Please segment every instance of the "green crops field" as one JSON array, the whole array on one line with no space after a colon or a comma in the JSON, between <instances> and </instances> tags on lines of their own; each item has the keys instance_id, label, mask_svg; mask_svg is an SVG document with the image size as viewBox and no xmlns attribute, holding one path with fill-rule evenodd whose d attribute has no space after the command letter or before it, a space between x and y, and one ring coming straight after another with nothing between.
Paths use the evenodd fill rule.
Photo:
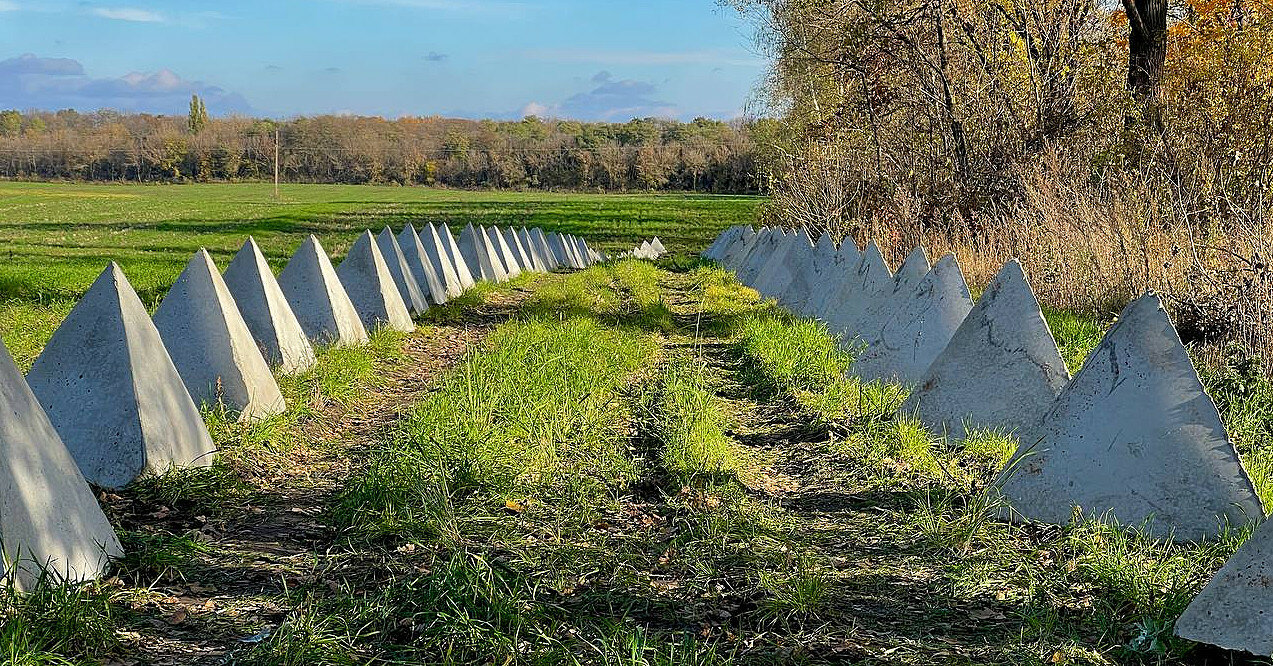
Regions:
<instances>
[{"instance_id":1,"label":"green crops field","mask_svg":"<svg viewBox=\"0 0 1273 666\"><path fill-rule=\"evenodd\" d=\"M457 232L467 224L533 226L580 235L604 251L620 251L657 234L675 254L698 252L724 227L753 220L762 199L754 197L686 195L611 195L457 191L394 187L308 185L284 185L277 200L268 184L106 185L47 183L0 183L0 334L21 366L27 366L74 302L109 261L119 261L145 303L156 304L194 251L205 246L223 268L248 235L253 235L278 270L306 234L316 234L335 258L342 255L362 229L426 222L447 223Z\"/></svg>"}]
</instances>

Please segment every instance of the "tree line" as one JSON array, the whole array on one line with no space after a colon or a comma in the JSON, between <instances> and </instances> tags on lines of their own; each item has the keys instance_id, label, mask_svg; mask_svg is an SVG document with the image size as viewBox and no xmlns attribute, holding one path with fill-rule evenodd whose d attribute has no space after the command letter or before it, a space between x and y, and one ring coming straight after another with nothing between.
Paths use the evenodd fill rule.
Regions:
<instances>
[{"instance_id":1,"label":"tree line","mask_svg":"<svg viewBox=\"0 0 1273 666\"><path fill-rule=\"evenodd\" d=\"M470 120L435 117L384 118L324 115L279 121L241 117L210 118L200 100L194 98L188 116L117 113L113 111L0 112L0 178L19 179L155 182L253 181L273 179L277 146L279 175L285 182L418 185L474 188L624 191L647 190L748 193L762 192L766 181L752 145L753 123L696 119L691 122L646 118L623 123L591 123L530 117L517 121Z\"/></svg>"}]
</instances>

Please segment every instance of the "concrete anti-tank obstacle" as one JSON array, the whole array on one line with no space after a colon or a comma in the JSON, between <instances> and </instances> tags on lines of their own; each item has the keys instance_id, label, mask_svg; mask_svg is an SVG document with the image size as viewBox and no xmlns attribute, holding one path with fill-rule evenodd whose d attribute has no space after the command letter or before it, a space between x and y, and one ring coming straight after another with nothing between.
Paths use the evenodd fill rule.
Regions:
<instances>
[{"instance_id":1,"label":"concrete anti-tank obstacle","mask_svg":"<svg viewBox=\"0 0 1273 666\"><path fill-rule=\"evenodd\" d=\"M1273 614L1268 611L1273 604L1273 526L1273 521L1264 521L1223 566L1187 607L1174 624L1175 635L1185 639L1263 656L1273 654Z\"/></svg>"},{"instance_id":2,"label":"concrete anti-tank obstacle","mask_svg":"<svg viewBox=\"0 0 1273 666\"><path fill-rule=\"evenodd\" d=\"M542 252L531 233L525 226L513 232L517 235L519 241L529 257L536 272L546 273L551 271L547 258L543 256Z\"/></svg>"},{"instance_id":3,"label":"concrete anti-tank obstacle","mask_svg":"<svg viewBox=\"0 0 1273 666\"><path fill-rule=\"evenodd\" d=\"M287 406L270 369L228 288L207 251L201 248L189 261L154 313L153 320L167 350L195 404L214 406L220 404L239 413L241 421L258 420L284 412Z\"/></svg>"},{"instance_id":4,"label":"concrete anti-tank obstacle","mask_svg":"<svg viewBox=\"0 0 1273 666\"><path fill-rule=\"evenodd\" d=\"M652 240L650 244L657 254L656 258L663 255L667 252L666 248L662 242L656 235Z\"/></svg>"},{"instance_id":5,"label":"concrete anti-tank obstacle","mask_svg":"<svg viewBox=\"0 0 1273 666\"><path fill-rule=\"evenodd\" d=\"M790 309L790 304L796 299L805 297L810 290L811 285L808 279L810 265L815 261L816 246L807 232L801 228L788 251L784 270L774 273L766 288L777 301Z\"/></svg>"},{"instance_id":6,"label":"concrete anti-tank obstacle","mask_svg":"<svg viewBox=\"0 0 1273 666\"><path fill-rule=\"evenodd\" d=\"M473 273L475 267L465 261L455 236L447 225L429 223L429 229L438 236L455 271L462 286L462 291L472 288L476 283Z\"/></svg>"},{"instance_id":7,"label":"concrete anti-tank obstacle","mask_svg":"<svg viewBox=\"0 0 1273 666\"><path fill-rule=\"evenodd\" d=\"M720 256L721 248L731 242L741 234L741 225L733 225L722 231L712 242L699 256L706 259L718 261Z\"/></svg>"},{"instance_id":8,"label":"concrete anti-tank obstacle","mask_svg":"<svg viewBox=\"0 0 1273 666\"><path fill-rule=\"evenodd\" d=\"M314 366L316 359L313 349L264 256L254 240L249 238L233 259L224 274L224 280L252 336L268 363L274 364L285 375L304 371Z\"/></svg>"},{"instance_id":9,"label":"concrete anti-tank obstacle","mask_svg":"<svg viewBox=\"0 0 1273 666\"><path fill-rule=\"evenodd\" d=\"M884 327L892 321L895 314L905 308L912 298L915 289L932 268L924 248L920 246L913 249L894 275L891 289L884 292L881 297L867 304L858 316L857 325L858 342L869 346L882 341Z\"/></svg>"},{"instance_id":10,"label":"concrete anti-tank obstacle","mask_svg":"<svg viewBox=\"0 0 1273 666\"><path fill-rule=\"evenodd\" d=\"M350 346L366 343L369 337L356 309L317 238L311 234L297 250L279 276L278 282L307 337L315 344L331 344L337 346Z\"/></svg>"},{"instance_id":11,"label":"concrete anti-tank obstacle","mask_svg":"<svg viewBox=\"0 0 1273 666\"><path fill-rule=\"evenodd\" d=\"M496 256L487 234L470 224L461 232L459 246L466 262L476 271L475 278L490 282L503 282L508 280L502 261Z\"/></svg>"},{"instance_id":12,"label":"concrete anti-tank obstacle","mask_svg":"<svg viewBox=\"0 0 1273 666\"><path fill-rule=\"evenodd\" d=\"M428 301L421 287L428 288L417 282L415 275L407 258L391 229L387 225L375 239L379 251L387 266L402 299L411 314L418 315L428 311ZM434 277L433 282L439 293L445 298L445 292Z\"/></svg>"},{"instance_id":13,"label":"concrete anti-tank obstacle","mask_svg":"<svg viewBox=\"0 0 1273 666\"><path fill-rule=\"evenodd\" d=\"M117 264L111 263L66 317L35 362L27 376L28 383L86 480L102 488L119 489L146 473L162 473L173 467L210 466L217 450L149 314Z\"/></svg>"},{"instance_id":14,"label":"concrete anti-tank obstacle","mask_svg":"<svg viewBox=\"0 0 1273 666\"><path fill-rule=\"evenodd\" d=\"M458 295L461 289L459 280L443 248L437 245L430 249L409 222L395 240L405 261L406 271L413 279L418 287L427 308L427 304L442 305L449 301L452 296L451 291ZM378 240L383 256L385 244L382 238ZM385 231L392 235L392 231L387 226ZM434 261L435 254L440 261Z\"/></svg>"},{"instance_id":15,"label":"concrete anti-tank obstacle","mask_svg":"<svg viewBox=\"0 0 1273 666\"><path fill-rule=\"evenodd\" d=\"M745 226L738 240L722 250L719 263L728 270L736 272L742 260L749 252L757 240L759 232L749 226Z\"/></svg>"},{"instance_id":16,"label":"concrete anti-tank obstacle","mask_svg":"<svg viewBox=\"0 0 1273 666\"><path fill-rule=\"evenodd\" d=\"M435 304L441 305L460 295L465 289L457 269L447 251L445 243L431 223L418 232L412 224L408 223L398 237L399 246L401 247L417 283L424 287L429 284L430 273L443 289L440 294L430 292L425 294Z\"/></svg>"},{"instance_id":17,"label":"concrete anti-tank obstacle","mask_svg":"<svg viewBox=\"0 0 1273 666\"><path fill-rule=\"evenodd\" d=\"M808 256L808 260L799 269L787 293L781 301L793 312L803 315L810 314L810 306L821 289L825 289L832 281L831 274L837 270L836 259L838 249L829 232L822 235Z\"/></svg>"},{"instance_id":18,"label":"concrete anti-tank obstacle","mask_svg":"<svg viewBox=\"0 0 1273 666\"><path fill-rule=\"evenodd\" d=\"M493 226L489 228L483 228L497 257L503 266L508 280L521 275L522 268L498 227Z\"/></svg>"},{"instance_id":19,"label":"concrete anti-tank obstacle","mask_svg":"<svg viewBox=\"0 0 1273 666\"><path fill-rule=\"evenodd\" d=\"M45 570L59 581L83 581L97 578L106 571L110 558L122 555L122 549L115 533L72 457L4 346L0 342L0 460L5 461L0 470L0 577L13 581L19 590L32 590Z\"/></svg>"},{"instance_id":20,"label":"concrete anti-tank obstacle","mask_svg":"<svg viewBox=\"0 0 1273 666\"><path fill-rule=\"evenodd\" d=\"M556 232L548 233L548 238L550 245L559 264L568 268L578 270L580 267L570 251L569 251L566 237L562 234Z\"/></svg>"},{"instance_id":21,"label":"concrete anti-tank obstacle","mask_svg":"<svg viewBox=\"0 0 1273 666\"><path fill-rule=\"evenodd\" d=\"M411 315L397 288L389 268L370 231L365 231L358 239L336 271L365 329L371 331L381 326L402 332L411 332L416 329Z\"/></svg>"},{"instance_id":22,"label":"concrete anti-tank obstacle","mask_svg":"<svg viewBox=\"0 0 1273 666\"><path fill-rule=\"evenodd\" d=\"M837 299L858 280L858 271L862 264L862 254L852 237L845 237L836 251L831 265L819 270L820 281L804 307L804 315L823 319L838 306Z\"/></svg>"},{"instance_id":23,"label":"concrete anti-tank obstacle","mask_svg":"<svg viewBox=\"0 0 1273 666\"><path fill-rule=\"evenodd\" d=\"M830 296L819 315L828 325L830 331L846 341L859 341L862 315L879 300L890 298L894 285L893 276L876 244L872 241L863 253L857 266L835 285L836 292Z\"/></svg>"},{"instance_id":24,"label":"concrete anti-tank obstacle","mask_svg":"<svg viewBox=\"0 0 1273 666\"><path fill-rule=\"evenodd\" d=\"M933 362L945 348L973 306L969 291L955 256L947 253L928 273L915 288L907 302L901 305L876 336L877 342L869 345L853 366L854 373L865 380L887 380L910 384L920 381Z\"/></svg>"},{"instance_id":25,"label":"concrete anti-tank obstacle","mask_svg":"<svg viewBox=\"0 0 1273 666\"><path fill-rule=\"evenodd\" d=\"M953 441L966 437L966 427L985 428L1002 432L1021 433L1035 425L1051 407L1069 379L1067 368L1019 262L1013 258L1001 269L902 407L902 414L915 414L932 432L947 433Z\"/></svg>"},{"instance_id":26,"label":"concrete anti-tank obstacle","mask_svg":"<svg viewBox=\"0 0 1273 666\"><path fill-rule=\"evenodd\" d=\"M1021 447L996 483L1018 518L1062 525L1071 519L1073 507L1080 507L1086 517L1106 517L1131 526L1146 523L1152 536L1189 540L1216 537L1225 523L1236 525L1264 518L1262 506L1219 417L1217 409L1205 391L1187 353L1159 298L1151 293L1129 304L1037 426L1023 434Z\"/></svg>"},{"instance_id":27,"label":"concrete anti-tank obstacle","mask_svg":"<svg viewBox=\"0 0 1273 666\"><path fill-rule=\"evenodd\" d=\"M766 228L757 234L756 240L749 249L746 256L742 257L735 271L736 275L741 284L754 287L757 275L771 256L774 251L778 248L785 237L780 229L772 228Z\"/></svg>"},{"instance_id":28,"label":"concrete anti-tank obstacle","mask_svg":"<svg viewBox=\"0 0 1273 666\"><path fill-rule=\"evenodd\" d=\"M515 229L511 227L502 231L505 242L508 246L524 272L537 272L534 261L524 247Z\"/></svg>"},{"instance_id":29,"label":"concrete anti-tank obstacle","mask_svg":"<svg viewBox=\"0 0 1273 666\"><path fill-rule=\"evenodd\" d=\"M570 235L564 235L563 239L567 253L570 258L572 266L579 270L586 269L588 266L586 259L580 251L577 237Z\"/></svg>"},{"instance_id":30,"label":"concrete anti-tank obstacle","mask_svg":"<svg viewBox=\"0 0 1273 666\"><path fill-rule=\"evenodd\" d=\"M549 271L557 270L560 265L542 229L536 227L529 230L529 234L544 260Z\"/></svg>"},{"instance_id":31,"label":"concrete anti-tank obstacle","mask_svg":"<svg viewBox=\"0 0 1273 666\"><path fill-rule=\"evenodd\" d=\"M763 296L777 298L784 287L789 284L799 263L803 246L812 247L807 235L797 232L783 237L757 273L752 285Z\"/></svg>"}]
</instances>

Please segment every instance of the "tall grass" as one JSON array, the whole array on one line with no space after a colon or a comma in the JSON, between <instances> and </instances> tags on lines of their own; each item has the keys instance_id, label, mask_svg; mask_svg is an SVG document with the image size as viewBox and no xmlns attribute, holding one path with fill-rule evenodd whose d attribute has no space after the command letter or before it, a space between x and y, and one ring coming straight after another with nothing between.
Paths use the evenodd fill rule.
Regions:
<instances>
[{"instance_id":1,"label":"tall grass","mask_svg":"<svg viewBox=\"0 0 1273 666\"><path fill-rule=\"evenodd\" d=\"M661 446L661 459L665 468L687 483L701 477L710 478L739 471L741 463L739 447L725 433L726 419L717 400L708 389L706 371L702 362L697 360L678 360L666 366L647 395L647 410L652 427L652 434Z\"/></svg>"},{"instance_id":2,"label":"tall grass","mask_svg":"<svg viewBox=\"0 0 1273 666\"><path fill-rule=\"evenodd\" d=\"M636 473L625 444L627 408L621 394L631 375L648 362L656 343L648 334L608 327L580 316L558 321L537 318L505 324L492 334L484 349L475 350L399 426L363 473L353 478L336 508L336 522L364 534L396 534L421 539L450 531L438 522L447 515L448 493L483 491L514 501L530 495L540 500L588 502L632 480Z\"/></svg>"}]
</instances>

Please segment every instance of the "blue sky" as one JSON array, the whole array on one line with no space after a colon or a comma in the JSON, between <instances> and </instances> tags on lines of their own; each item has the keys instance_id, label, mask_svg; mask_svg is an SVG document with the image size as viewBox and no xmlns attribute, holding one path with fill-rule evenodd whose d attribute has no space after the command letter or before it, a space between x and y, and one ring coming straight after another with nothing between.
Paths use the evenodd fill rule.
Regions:
<instances>
[{"instance_id":1,"label":"blue sky","mask_svg":"<svg viewBox=\"0 0 1273 666\"><path fill-rule=\"evenodd\" d=\"M122 0L118 3L69 0L0 0L0 108L105 108L162 113L184 113L191 92L201 93L214 114L237 112L279 117L321 113L516 118L528 113L554 117L622 121L641 116L734 118L741 114L765 72L766 62L750 47L750 27L711 0L221 0L217 2Z\"/></svg>"}]
</instances>

